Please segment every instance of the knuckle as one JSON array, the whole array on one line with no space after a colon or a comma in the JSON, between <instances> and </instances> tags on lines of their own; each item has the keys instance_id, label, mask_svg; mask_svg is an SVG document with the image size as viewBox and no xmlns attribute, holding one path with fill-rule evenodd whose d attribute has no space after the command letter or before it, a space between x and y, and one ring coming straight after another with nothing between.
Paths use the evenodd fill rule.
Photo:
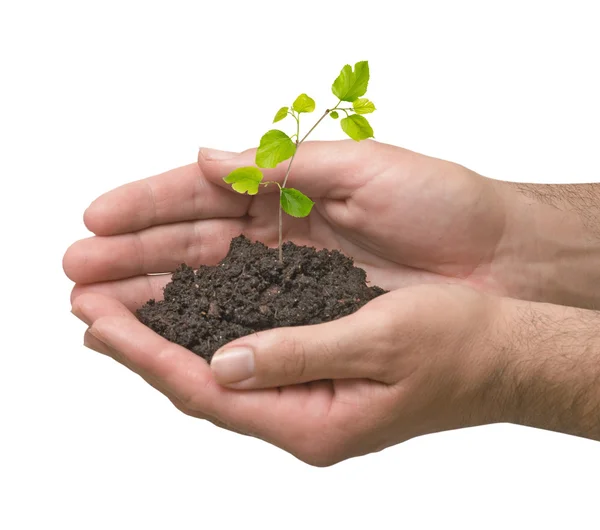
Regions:
<instances>
[{"instance_id":1,"label":"knuckle","mask_svg":"<svg viewBox=\"0 0 600 530\"><path fill-rule=\"evenodd\" d=\"M180 410L185 409L185 414L192 415L196 411L198 404L197 400L193 394L183 393L177 396L177 401L181 406Z\"/></svg>"},{"instance_id":2,"label":"knuckle","mask_svg":"<svg viewBox=\"0 0 600 530\"><path fill-rule=\"evenodd\" d=\"M378 147L379 143L372 139L367 139L359 143L361 148L366 152L371 152Z\"/></svg>"},{"instance_id":3,"label":"knuckle","mask_svg":"<svg viewBox=\"0 0 600 530\"><path fill-rule=\"evenodd\" d=\"M296 432L294 437L290 439L291 448L290 452L299 459L309 465L321 468L333 466L348 457L347 444L330 429L330 425L324 423L320 425L315 425L308 431Z\"/></svg>"},{"instance_id":4,"label":"knuckle","mask_svg":"<svg viewBox=\"0 0 600 530\"><path fill-rule=\"evenodd\" d=\"M304 462L314 467L323 468L330 467L338 463L342 460L336 453L330 450L321 448L315 445L304 448L297 456Z\"/></svg>"},{"instance_id":5,"label":"knuckle","mask_svg":"<svg viewBox=\"0 0 600 530\"><path fill-rule=\"evenodd\" d=\"M307 355L305 346L303 342L294 337L286 336L282 336L280 360L281 372L284 377L292 379L300 379L306 374L307 362Z\"/></svg>"},{"instance_id":6,"label":"knuckle","mask_svg":"<svg viewBox=\"0 0 600 530\"><path fill-rule=\"evenodd\" d=\"M395 321L395 317L388 311L381 310L373 313L369 325L369 350L370 364L372 370L378 378L385 378L393 367L399 351L402 346L403 337L399 331Z\"/></svg>"},{"instance_id":7,"label":"knuckle","mask_svg":"<svg viewBox=\"0 0 600 530\"><path fill-rule=\"evenodd\" d=\"M191 417L198 417L198 415L190 408L178 398L174 397L167 396L169 400L175 408L184 414Z\"/></svg>"},{"instance_id":8,"label":"knuckle","mask_svg":"<svg viewBox=\"0 0 600 530\"><path fill-rule=\"evenodd\" d=\"M385 382L392 382L395 378L396 367L394 366L393 362L387 362L394 360L393 356L391 354L391 350L383 350L383 358L380 357L372 360L370 371L372 377L378 381Z\"/></svg>"},{"instance_id":9,"label":"knuckle","mask_svg":"<svg viewBox=\"0 0 600 530\"><path fill-rule=\"evenodd\" d=\"M315 456L304 460L304 462L314 467L323 468L330 467L338 463L339 461L331 458L327 456L323 458L320 454Z\"/></svg>"},{"instance_id":10,"label":"knuckle","mask_svg":"<svg viewBox=\"0 0 600 530\"><path fill-rule=\"evenodd\" d=\"M180 389L173 389L172 392L173 396L181 406L182 408L186 409L185 414L196 416L199 414L203 415L212 414L213 410L208 405L204 396L211 391L211 387L218 384L211 378L207 378L199 384L196 391L183 391Z\"/></svg>"}]
</instances>

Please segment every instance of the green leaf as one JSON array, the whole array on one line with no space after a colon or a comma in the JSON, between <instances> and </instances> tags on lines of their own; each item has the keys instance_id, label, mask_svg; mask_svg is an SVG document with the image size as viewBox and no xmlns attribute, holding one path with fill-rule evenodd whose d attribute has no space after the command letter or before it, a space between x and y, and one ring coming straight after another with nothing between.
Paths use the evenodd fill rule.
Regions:
<instances>
[{"instance_id":1,"label":"green leaf","mask_svg":"<svg viewBox=\"0 0 600 530\"><path fill-rule=\"evenodd\" d=\"M259 147L257 151L255 160L257 165L262 168L274 168L281 162L290 158L295 153L296 145L287 134L279 130L270 130L262 136Z\"/></svg>"},{"instance_id":2,"label":"green leaf","mask_svg":"<svg viewBox=\"0 0 600 530\"><path fill-rule=\"evenodd\" d=\"M361 61L356 63L354 71L350 65L345 65L342 69L339 76L337 77L332 86L332 93L342 101L352 102L366 93L370 76L369 71L368 61Z\"/></svg>"},{"instance_id":3,"label":"green leaf","mask_svg":"<svg viewBox=\"0 0 600 530\"><path fill-rule=\"evenodd\" d=\"M292 107L296 112L301 113L303 112L308 113L315 111L315 101L306 94L304 93L297 97L292 106Z\"/></svg>"},{"instance_id":4,"label":"green leaf","mask_svg":"<svg viewBox=\"0 0 600 530\"><path fill-rule=\"evenodd\" d=\"M247 167L242 167L234 170L225 177L224 176L224 181L229 184L232 184L232 188L239 193L243 194L247 192L250 195L256 195L258 191L259 185L263 178L263 174L258 168L251 166Z\"/></svg>"},{"instance_id":5,"label":"green leaf","mask_svg":"<svg viewBox=\"0 0 600 530\"><path fill-rule=\"evenodd\" d=\"M346 101L353 101L362 96L366 93L370 76L368 61L360 61L355 64L354 76L353 83L348 94L346 94Z\"/></svg>"},{"instance_id":6,"label":"green leaf","mask_svg":"<svg viewBox=\"0 0 600 530\"><path fill-rule=\"evenodd\" d=\"M332 90L333 94L341 100L344 100L345 96L349 91L351 86L354 74L350 65L345 65L342 69L339 76L337 77L332 86Z\"/></svg>"},{"instance_id":7,"label":"green leaf","mask_svg":"<svg viewBox=\"0 0 600 530\"><path fill-rule=\"evenodd\" d=\"M314 202L308 197L299 191L293 188L282 188L280 198L280 203L282 208L288 215L301 218L309 215L312 209Z\"/></svg>"},{"instance_id":8,"label":"green leaf","mask_svg":"<svg viewBox=\"0 0 600 530\"><path fill-rule=\"evenodd\" d=\"M276 114L273 120L273 123L280 121L286 117L288 113L289 108L287 107L281 107Z\"/></svg>"},{"instance_id":9,"label":"green leaf","mask_svg":"<svg viewBox=\"0 0 600 530\"><path fill-rule=\"evenodd\" d=\"M358 98L353 103L353 107L354 111L358 114L366 114L374 112L376 109L373 102L372 102L366 98Z\"/></svg>"},{"instance_id":10,"label":"green leaf","mask_svg":"<svg viewBox=\"0 0 600 530\"><path fill-rule=\"evenodd\" d=\"M332 111L330 114L331 118L336 119L340 118L339 117L339 113L336 111Z\"/></svg>"},{"instance_id":11,"label":"green leaf","mask_svg":"<svg viewBox=\"0 0 600 530\"><path fill-rule=\"evenodd\" d=\"M357 141L363 140L374 136L373 130L365 117L355 114L341 120L341 126L344 132L351 138Z\"/></svg>"}]
</instances>

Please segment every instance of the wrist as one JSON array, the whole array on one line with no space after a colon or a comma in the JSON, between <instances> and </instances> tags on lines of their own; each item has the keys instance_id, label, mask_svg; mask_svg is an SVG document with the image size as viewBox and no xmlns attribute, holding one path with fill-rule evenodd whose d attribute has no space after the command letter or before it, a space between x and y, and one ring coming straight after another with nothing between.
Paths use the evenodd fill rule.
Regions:
<instances>
[{"instance_id":1,"label":"wrist","mask_svg":"<svg viewBox=\"0 0 600 530\"><path fill-rule=\"evenodd\" d=\"M523 185L492 180L498 196L504 205L505 216L505 231L496 253L496 263L506 295L520 299L591 308L600 305L600 236L593 233L581 210L560 197L568 189L553 185Z\"/></svg>"},{"instance_id":2,"label":"wrist","mask_svg":"<svg viewBox=\"0 0 600 530\"><path fill-rule=\"evenodd\" d=\"M600 313L576 308L506 299L499 300L499 307L492 342L497 361L490 391L493 401L495 420L565 433L600 440L600 385L600 338L597 331L600 326Z\"/></svg>"}]
</instances>

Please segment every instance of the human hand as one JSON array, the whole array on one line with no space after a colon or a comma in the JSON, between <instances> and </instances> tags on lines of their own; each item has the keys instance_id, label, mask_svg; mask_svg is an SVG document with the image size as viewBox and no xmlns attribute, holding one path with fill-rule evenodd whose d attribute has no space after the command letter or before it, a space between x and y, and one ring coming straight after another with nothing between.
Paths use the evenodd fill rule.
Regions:
<instances>
[{"instance_id":1,"label":"human hand","mask_svg":"<svg viewBox=\"0 0 600 530\"><path fill-rule=\"evenodd\" d=\"M366 269L370 282L390 290L419 283L460 282L503 294L511 292L510 281L505 273L510 256L497 252L503 237L505 209L493 182L455 164L424 156L396 147L370 141L306 142L299 151L289 182L317 201L309 218L299 219L284 216L284 237L300 244L337 249L354 258L356 265ZM238 155L202 150L197 163L123 186L100 197L85 211L86 226L98 236L75 243L65 255L64 264L66 274L78 284L95 284L109 281L118 283L94 285L110 296L116 290L129 293L129 308L151 298L161 298L161 289L169 279L146 274L173 271L182 261L193 267L203 264L216 264L227 252L230 239L240 233L273 246L277 244L277 219L278 197L273 187L263 188L255 198L234 193L222 179L231 169L253 163L254 149ZM264 171L268 180L283 180L284 167Z\"/></svg>"},{"instance_id":2,"label":"human hand","mask_svg":"<svg viewBox=\"0 0 600 530\"><path fill-rule=\"evenodd\" d=\"M500 261L495 256L503 236L505 217L504 204L493 182L474 173L459 165L417 154L400 148L371 141L360 142L343 141L304 144L299 151L288 185L301 189L317 202L309 218L298 219L285 216L284 237L306 245L338 249L354 258L356 264L367 271L370 281L391 290L403 286L426 282L442 282L459 281L504 293L508 287L502 284ZM278 190L271 186L258 196L246 199L252 227L260 228L259 239L274 246L277 242L276 219L278 204ZM228 189L222 178L237 167L253 164L255 149L238 155L201 149L198 160L201 169L207 180ZM283 164L274 170L265 172L266 180L282 181L286 168Z\"/></svg>"},{"instance_id":3,"label":"human hand","mask_svg":"<svg viewBox=\"0 0 600 530\"><path fill-rule=\"evenodd\" d=\"M600 256L600 184L562 185L515 184L485 178L459 165L372 141L357 142L346 141L302 144L290 177L290 186L299 188L317 202L309 218L296 219L285 216L287 237L303 244L339 249L354 258L357 265L365 269L371 281L387 289L423 283L460 283L493 293L528 300L591 308L597 307L600 296L598 260ZM274 246L277 242L275 217L278 206L277 190L272 187L255 198L247 197L248 231ZM234 168L254 163L255 149L239 154L201 151L198 160L204 176L216 185L229 188L222 180ZM265 171L267 180L282 181L285 168L283 163L278 169Z\"/></svg>"},{"instance_id":4,"label":"human hand","mask_svg":"<svg viewBox=\"0 0 600 530\"><path fill-rule=\"evenodd\" d=\"M600 340L597 333L599 315L595 312L497 297L458 285L424 285L400 289L374 299L354 314L332 322L311 326L272 329L241 338L217 352L210 367L197 355L161 337L140 323L117 299L88 292L74 299L73 312L90 326L84 340L87 346L110 356L143 377L186 414L211 421L217 425L270 442L312 465L327 466L348 458L380 450L416 436L451 429L500 422L510 422L559 431L600 440L600 423L596 412L600 407Z\"/></svg>"},{"instance_id":5,"label":"human hand","mask_svg":"<svg viewBox=\"0 0 600 530\"><path fill-rule=\"evenodd\" d=\"M244 383L232 384L236 388L258 388L263 390L240 391L222 386L241 376L240 367L228 370L217 356L211 368L199 357L159 336L143 325L116 299L93 293L82 294L74 300L73 311L90 326L85 340L88 347L109 355L141 376L187 414L212 421L218 425L263 439L314 465L329 465L344 459L375 451L425 433L494 421L483 390L500 361L488 339L495 308L490 299L473 290L457 286L421 286L401 289L375 299L353 315L322 325L271 330L240 339L227 347L250 347L254 349L255 375Z\"/></svg>"}]
</instances>

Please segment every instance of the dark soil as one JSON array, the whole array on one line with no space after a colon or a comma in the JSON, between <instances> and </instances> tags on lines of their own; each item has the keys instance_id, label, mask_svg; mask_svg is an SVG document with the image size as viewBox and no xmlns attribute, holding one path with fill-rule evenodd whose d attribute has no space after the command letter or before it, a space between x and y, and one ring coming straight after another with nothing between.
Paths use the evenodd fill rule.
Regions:
<instances>
[{"instance_id":1,"label":"dark soil","mask_svg":"<svg viewBox=\"0 0 600 530\"><path fill-rule=\"evenodd\" d=\"M234 339L259 331L277 327L316 324L333 320L351 314L374 298L387 292L380 288L367 286L365 271L354 266L352 260L338 251L316 250L311 247L301 247L289 242L283 244L283 264L278 261L277 250L268 248L260 242L252 243L242 235L233 239L228 255L216 266L202 266L196 271L183 264L174 273L171 282L164 288L164 301L150 300L136 312L140 321L167 339L191 350L209 362L217 349Z\"/></svg>"}]
</instances>

